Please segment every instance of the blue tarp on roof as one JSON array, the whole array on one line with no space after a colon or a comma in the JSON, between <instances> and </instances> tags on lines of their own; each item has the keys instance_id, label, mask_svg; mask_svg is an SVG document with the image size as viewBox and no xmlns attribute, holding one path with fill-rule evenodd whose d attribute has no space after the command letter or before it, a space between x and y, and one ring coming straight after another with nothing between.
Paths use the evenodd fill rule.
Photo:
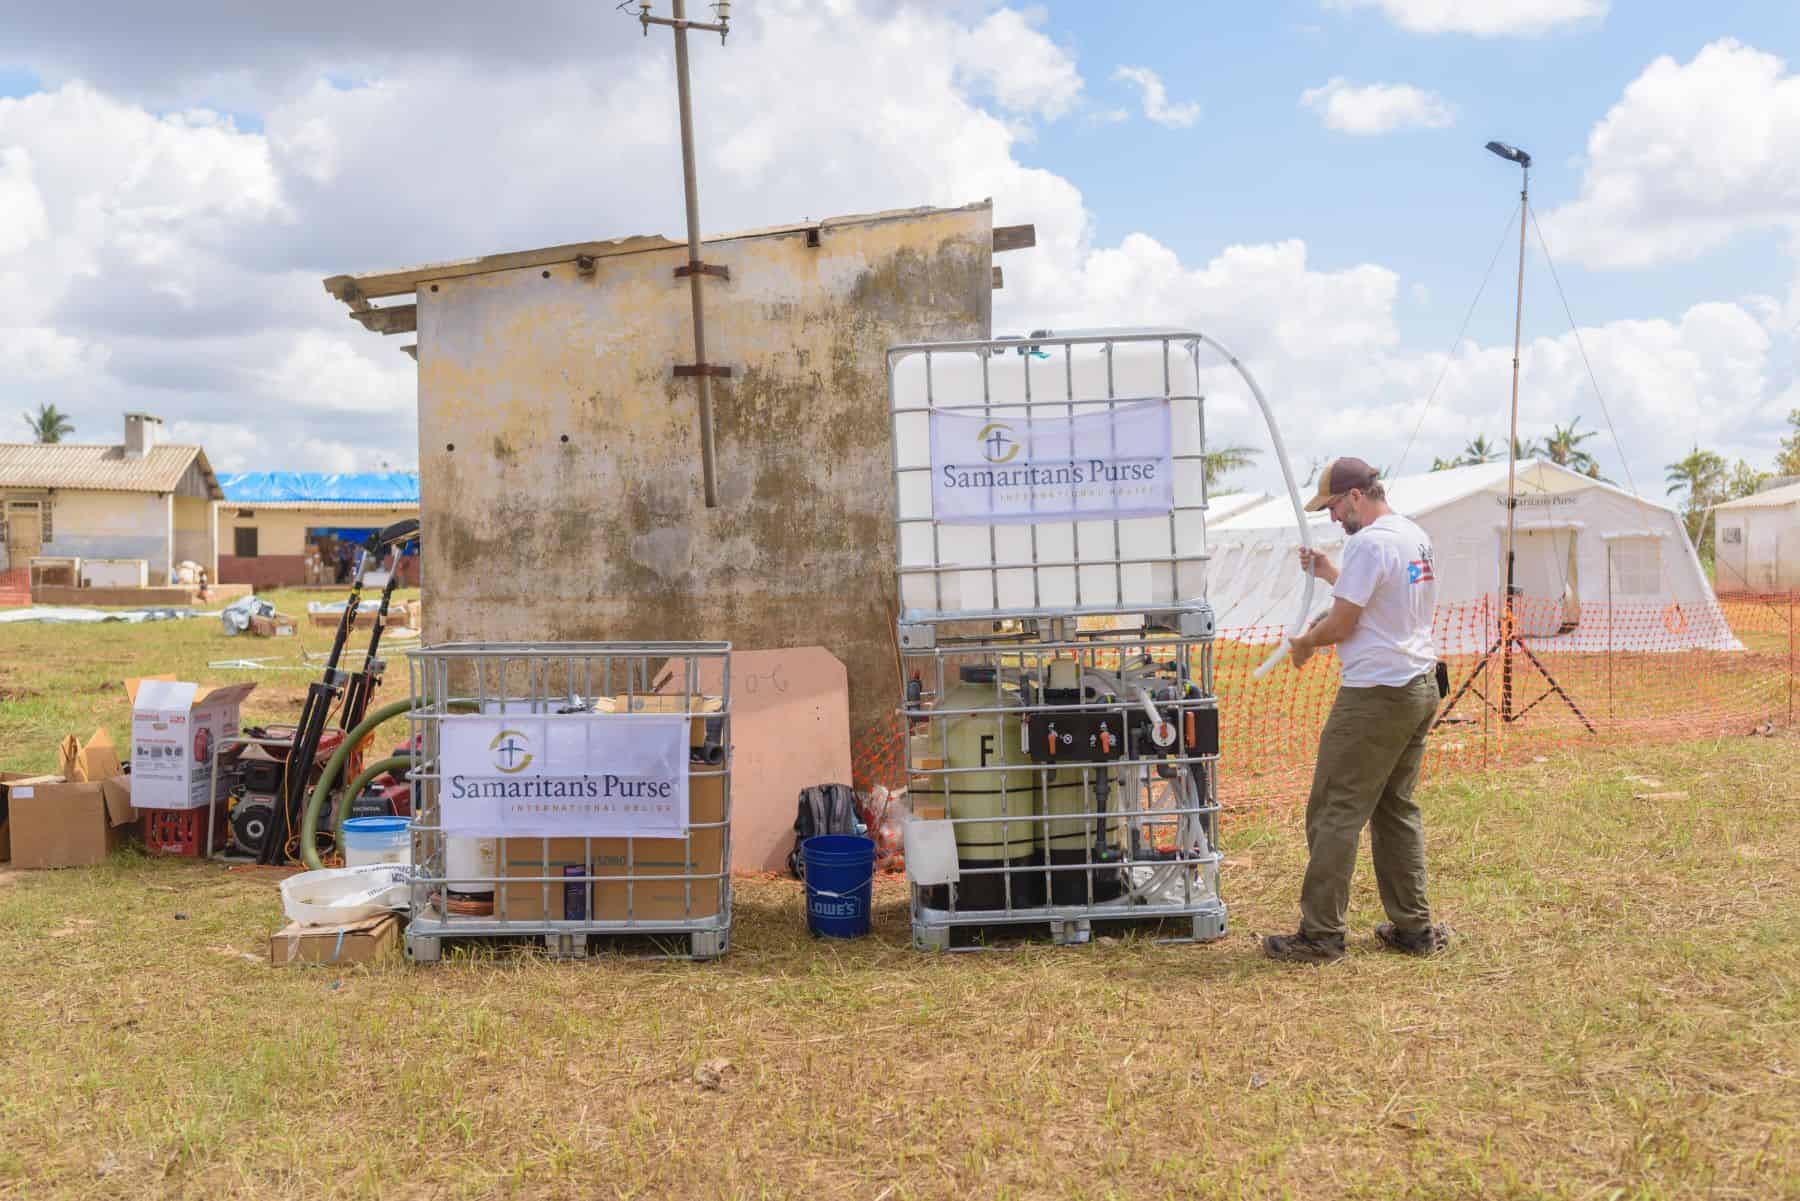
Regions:
<instances>
[{"instance_id":1,"label":"blue tarp on roof","mask_svg":"<svg viewBox=\"0 0 1800 1201\"><path fill-rule=\"evenodd\" d=\"M226 500L239 503L334 502L391 503L397 505L418 505L420 496L418 473L334 473L252 472L218 475L218 481Z\"/></svg>"}]
</instances>

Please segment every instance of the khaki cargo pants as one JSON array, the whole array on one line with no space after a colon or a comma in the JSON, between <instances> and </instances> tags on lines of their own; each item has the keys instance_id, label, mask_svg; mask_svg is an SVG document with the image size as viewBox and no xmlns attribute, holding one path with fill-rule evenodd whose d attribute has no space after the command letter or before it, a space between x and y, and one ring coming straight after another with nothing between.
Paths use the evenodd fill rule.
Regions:
<instances>
[{"instance_id":1,"label":"khaki cargo pants","mask_svg":"<svg viewBox=\"0 0 1800 1201\"><path fill-rule=\"evenodd\" d=\"M1305 820L1309 857L1301 894L1301 933L1311 936L1344 935L1348 899L1362 827L1370 826L1371 850L1380 897L1389 918L1400 930L1420 930L1430 925L1421 813L1412 799L1426 740L1440 700L1434 676L1428 672L1402 686L1341 687L1322 733Z\"/></svg>"}]
</instances>

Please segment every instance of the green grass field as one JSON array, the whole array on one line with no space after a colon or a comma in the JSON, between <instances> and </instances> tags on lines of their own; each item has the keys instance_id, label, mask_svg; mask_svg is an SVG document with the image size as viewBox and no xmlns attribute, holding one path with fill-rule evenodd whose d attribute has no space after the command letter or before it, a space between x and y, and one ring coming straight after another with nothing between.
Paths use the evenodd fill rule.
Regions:
<instances>
[{"instance_id":1,"label":"green grass field","mask_svg":"<svg viewBox=\"0 0 1800 1201\"><path fill-rule=\"evenodd\" d=\"M59 739L71 732L85 739L97 725L105 727L123 754L130 741L130 710L124 679L166 673L207 686L250 680L258 686L241 709L245 724L294 721L309 683L319 678L321 664L302 665L302 650L322 655L330 649L333 631L306 623L306 602L343 600L343 592L280 590L258 594L300 620L296 636L284 638L226 637L216 617L141 624L64 625L25 623L0 626L0 771L55 771ZM405 647L418 642L384 641L383 656L390 664L380 700L402 699L408 691ZM208 662L242 658L275 658L294 670L237 670L208 668ZM347 646L360 655L368 640L367 631L353 631ZM396 589L395 600L417 598L418 589ZM404 739L403 721L382 732Z\"/></svg>"},{"instance_id":2,"label":"green grass field","mask_svg":"<svg viewBox=\"0 0 1800 1201\"><path fill-rule=\"evenodd\" d=\"M1254 934L1292 928L1304 843L1290 803L1227 818L1224 887L1234 928L1219 944L1168 947L1137 939L948 956L910 950L903 884L882 880L872 938L826 945L805 935L799 886L766 878L738 883L732 952L719 964L492 957L340 969L268 967L267 936L281 922L274 873L120 854L102 868L0 873L0 1197L479 1198L483 1197L1134 1198L1652 1198L1800 1196L1800 739L1781 733L1552 754L1542 763L1430 779L1423 789L1435 905L1459 933L1452 952L1425 962L1380 953L1367 932L1381 916L1366 862L1353 894L1351 955L1330 968L1277 966L1256 955ZM106 723L123 742L123 676L164 669L207 680L257 678L251 717L289 718L309 674L205 672L207 659L292 652L293 642L222 638L214 621L178 626L26 627L0 661L0 767L49 766L58 735ZM719 1088L695 1079L711 1063Z\"/></svg>"}]
</instances>

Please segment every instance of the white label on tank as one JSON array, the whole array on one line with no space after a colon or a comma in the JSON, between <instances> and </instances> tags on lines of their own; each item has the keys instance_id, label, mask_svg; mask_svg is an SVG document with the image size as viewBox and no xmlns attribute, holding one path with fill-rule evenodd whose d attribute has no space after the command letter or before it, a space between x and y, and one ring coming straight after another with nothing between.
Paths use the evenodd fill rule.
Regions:
<instances>
[{"instance_id":1,"label":"white label on tank","mask_svg":"<svg viewBox=\"0 0 1800 1201\"><path fill-rule=\"evenodd\" d=\"M961 412L932 411L930 421L933 519L942 524L1020 524L1077 519L1121 519L1169 514L1174 504L1170 401L1156 399L1124 403L1115 408L1069 417L992 417Z\"/></svg>"},{"instance_id":2,"label":"white label on tank","mask_svg":"<svg viewBox=\"0 0 1800 1201\"><path fill-rule=\"evenodd\" d=\"M489 837L683 837L689 822L688 772L690 717L682 714L588 714L561 715L449 716L442 719L440 802L445 833Z\"/></svg>"}]
</instances>

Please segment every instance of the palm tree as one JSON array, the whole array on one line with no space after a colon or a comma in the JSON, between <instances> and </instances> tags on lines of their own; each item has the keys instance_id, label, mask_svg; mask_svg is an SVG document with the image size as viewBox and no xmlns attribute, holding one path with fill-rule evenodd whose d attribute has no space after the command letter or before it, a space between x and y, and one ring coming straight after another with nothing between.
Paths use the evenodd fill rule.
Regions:
<instances>
[{"instance_id":1,"label":"palm tree","mask_svg":"<svg viewBox=\"0 0 1800 1201\"><path fill-rule=\"evenodd\" d=\"M1231 472L1251 466L1260 452L1255 448L1238 445L1232 445L1205 452L1203 464L1204 487L1210 492Z\"/></svg>"},{"instance_id":2,"label":"palm tree","mask_svg":"<svg viewBox=\"0 0 1800 1201\"><path fill-rule=\"evenodd\" d=\"M50 404L40 404L35 415L28 413L21 416L30 425L36 443L51 444L60 442L64 436L74 432L74 426L69 417Z\"/></svg>"},{"instance_id":3,"label":"palm tree","mask_svg":"<svg viewBox=\"0 0 1800 1201\"><path fill-rule=\"evenodd\" d=\"M1520 461L1538 457L1547 457L1547 452L1541 444L1531 440L1521 441L1514 437L1512 442L1514 459Z\"/></svg>"},{"instance_id":4,"label":"palm tree","mask_svg":"<svg viewBox=\"0 0 1800 1201\"><path fill-rule=\"evenodd\" d=\"M1701 450L1696 446L1690 454L1680 461L1666 465L1667 494L1672 495L1685 492L1683 514L1690 538L1699 544L1708 508L1723 497L1729 480L1726 461L1715 452Z\"/></svg>"},{"instance_id":5,"label":"palm tree","mask_svg":"<svg viewBox=\"0 0 1800 1201\"><path fill-rule=\"evenodd\" d=\"M1580 443L1598 435L1594 431L1578 432L1580 419L1579 414L1568 426L1556 425L1543 444L1546 455L1552 462L1598 478L1598 465L1593 455L1580 447Z\"/></svg>"},{"instance_id":6,"label":"palm tree","mask_svg":"<svg viewBox=\"0 0 1800 1201\"><path fill-rule=\"evenodd\" d=\"M1465 465L1461 459L1446 459L1435 456L1430 470L1434 472L1451 469Z\"/></svg>"},{"instance_id":7,"label":"palm tree","mask_svg":"<svg viewBox=\"0 0 1800 1201\"><path fill-rule=\"evenodd\" d=\"M1503 458L1504 452L1501 448L1489 442L1484 435L1477 435L1466 444L1459 457L1452 465L1474 465L1497 461Z\"/></svg>"}]
</instances>

